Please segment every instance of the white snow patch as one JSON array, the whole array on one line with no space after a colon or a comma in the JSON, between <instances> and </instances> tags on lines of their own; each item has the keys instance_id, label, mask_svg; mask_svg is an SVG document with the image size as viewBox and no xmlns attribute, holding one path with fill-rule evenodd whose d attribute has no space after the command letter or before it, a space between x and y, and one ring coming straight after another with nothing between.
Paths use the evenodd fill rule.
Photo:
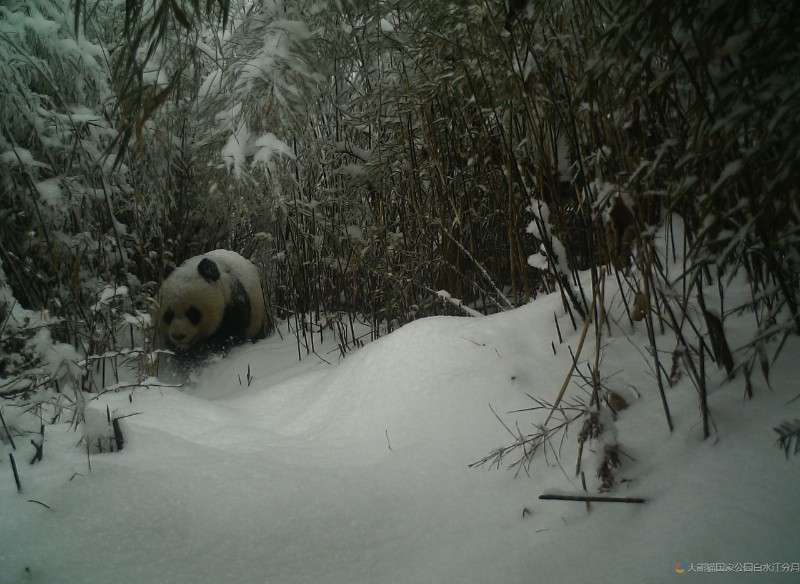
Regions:
<instances>
[{"instance_id":1,"label":"white snow patch","mask_svg":"<svg viewBox=\"0 0 800 584\"><path fill-rule=\"evenodd\" d=\"M13 148L0 154L0 162L12 166L22 166L27 168L44 167L48 167L45 163L35 160L32 153L27 149L20 147L13 147Z\"/></svg>"},{"instance_id":2,"label":"white snow patch","mask_svg":"<svg viewBox=\"0 0 800 584\"><path fill-rule=\"evenodd\" d=\"M48 180L37 182L34 186L39 196L44 203L52 207L58 207L63 201L63 195L59 179L48 179Z\"/></svg>"},{"instance_id":3,"label":"white snow patch","mask_svg":"<svg viewBox=\"0 0 800 584\"><path fill-rule=\"evenodd\" d=\"M242 122L235 133L231 135L222 150L221 155L229 171L235 174L241 173L248 158L252 158L252 163L261 163L272 169L275 155L284 156L294 159L294 154L291 148L272 133L266 133L257 137L252 134L247 123Z\"/></svg>"},{"instance_id":4,"label":"white snow patch","mask_svg":"<svg viewBox=\"0 0 800 584\"><path fill-rule=\"evenodd\" d=\"M395 27L390 21L385 18L381 18L380 23L380 28L382 32L387 33L391 33L395 31Z\"/></svg>"},{"instance_id":5,"label":"white snow patch","mask_svg":"<svg viewBox=\"0 0 800 584\"><path fill-rule=\"evenodd\" d=\"M285 156L294 160L294 154L291 148L273 133L266 133L255 140L254 145L256 149L253 158L253 162L260 162L270 166L273 158L276 154Z\"/></svg>"},{"instance_id":6,"label":"white snow patch","mask_svg":"<svg viewBox=\"0 0 800 584\"><path fill-rule=\"evenodd\" d=\"M546 456L535 457L530 476L468 468L469 464L514 439L493 413L513 432L533 433L547 411L527 411L536 399L553 400L571 363L580 333L573 330L557 293L519 309L483 318L434 317L416 321L330 365L339 351L327 328L315 341L316 352L298 363L296 339L287 330L255 344L242 345L198 372L183 390L165 387L108 393L89 401L87 416L92 436L108 436L107 412L119 419L126 443L120 453L92 454L90 471L80 433L67 423L47 426L42 463L20 464L34 452L27 440L16 441L23 493L17 493L7 462L11 447L1 442L0 471L0 574L9 581L102 583L189 582L200 584L271 582L390 583L580 582L611 581L618 583L665 582L698 574L676 574L676 566L695 572L706 566L783 562L796 567L800 461L777 450L773 426L800 416L797 385L799 341L792 336L770 374L772 391L754 374L754 399L742 400L744 379L725 382L725 371L708 370L709 405L714 423L714 437L702 440L696 391L686 375L666 392L676 429L669 433L648 358L646 328L637 322L628 340L613 334L603 336L603 384L635 398L606 429L605 439L617 439L624 454L614 495L645 497L645 505L594 503L589 514L582 503L538 500L538 494L555 491L581 493L580 480L574 477L577 427ZM718 578L733 582L795 582L796 572L770 573L766 580L729 572ZM730 314L725 323L732 347L744 345L749 324ZM619 294L608 280L606 294L612 330L621 314ZM736 281L726 289L725 303L735 307L748 291ZM588 334L578 367L584 371L594 351L594 334ZM566 397L588 398L577 377ZM598 480L585 465L589 492L597 492ZM565 338L559 345L554 316ZM589 442L584 460L592 460Z\"/></svg>"}]
</instances>

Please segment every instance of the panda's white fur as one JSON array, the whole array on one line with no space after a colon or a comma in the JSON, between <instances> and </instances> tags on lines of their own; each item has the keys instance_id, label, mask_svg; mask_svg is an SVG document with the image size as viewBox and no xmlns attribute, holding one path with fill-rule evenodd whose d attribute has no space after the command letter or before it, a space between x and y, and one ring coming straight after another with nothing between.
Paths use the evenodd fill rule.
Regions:
<instances>
[{"instance_id":1,"label":"panda's white fur","mask_svg":"<svg viewBox=\"0 0 800 584\"><path fill-rule=\"evenodd\" d=\"M207 345L220 346L258 337L262 334L265 314L265 308L259 272L255 265L238 254L227 250L215 250L202 255L192 257L168 274L163 283L154 313L158 326L169 344L183 351Z\"/></svg>"}]
</instances>

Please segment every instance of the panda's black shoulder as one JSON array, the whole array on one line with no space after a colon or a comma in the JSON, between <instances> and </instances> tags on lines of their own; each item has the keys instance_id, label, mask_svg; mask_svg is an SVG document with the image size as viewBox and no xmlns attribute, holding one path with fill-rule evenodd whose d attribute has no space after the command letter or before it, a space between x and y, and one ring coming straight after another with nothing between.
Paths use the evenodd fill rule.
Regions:
<instances>
[{"instance_id":1,"label":"panda's black shoulder","mask_svg":"<svg viewBox=\"0 0 800 584\"><path fill-rule=\"evenodd\" d=\"M228 267L223 267L227 277L222 280L224 285L228 287L228 299L224 307L224 315L221 323L214 335L216 340L224 343L228 341L238 342L246 338L251 319L251 304L248 292L244 285Z\"/></svg>"}]
</instances>

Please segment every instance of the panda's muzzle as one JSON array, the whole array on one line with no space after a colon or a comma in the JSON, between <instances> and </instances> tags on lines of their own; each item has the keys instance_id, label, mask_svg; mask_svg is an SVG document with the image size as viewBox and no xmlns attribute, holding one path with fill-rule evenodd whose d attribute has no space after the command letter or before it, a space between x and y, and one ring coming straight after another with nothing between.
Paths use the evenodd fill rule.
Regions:
<instances>
[{"instance_id":1,"label":"panda's muzzle","mask_svg":"<svg viewBox=\"0 0 800 584\"><path fill-rule=\"evenodd\" d=\"M171 335L172 340L177 344L181 344L184 339L186 339L186 335L182 333L175 333Z\"/></svg>"}]
</instances>

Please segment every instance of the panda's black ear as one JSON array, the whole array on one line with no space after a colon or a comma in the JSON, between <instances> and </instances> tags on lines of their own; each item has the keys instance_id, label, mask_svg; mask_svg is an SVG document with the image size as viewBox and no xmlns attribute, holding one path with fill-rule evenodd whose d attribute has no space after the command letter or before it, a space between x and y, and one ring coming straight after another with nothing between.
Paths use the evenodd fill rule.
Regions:
<instances>
[{"instance_id":1,"label":"panda's black ear","mask_svg":"<svg viewBox=\"0 0 800 584\"><path fill-rule=\"evenodd\" d=\"M210 282L219 280L220 274L218 267L215 262L205 257L198 265L198 272L205 280Z\"/></svg>"},{"instance_id":2,"label":"panda's black ear","mask_svg":"<svg viewBox=\"0 0 800 584\"><path fill-rule=\"evenodd\" d=\"M172 262L168 262L164 267L163 274L163 279L166 280L172 272L176 269L176 265Z\"/></svg>"}]
</instances>

